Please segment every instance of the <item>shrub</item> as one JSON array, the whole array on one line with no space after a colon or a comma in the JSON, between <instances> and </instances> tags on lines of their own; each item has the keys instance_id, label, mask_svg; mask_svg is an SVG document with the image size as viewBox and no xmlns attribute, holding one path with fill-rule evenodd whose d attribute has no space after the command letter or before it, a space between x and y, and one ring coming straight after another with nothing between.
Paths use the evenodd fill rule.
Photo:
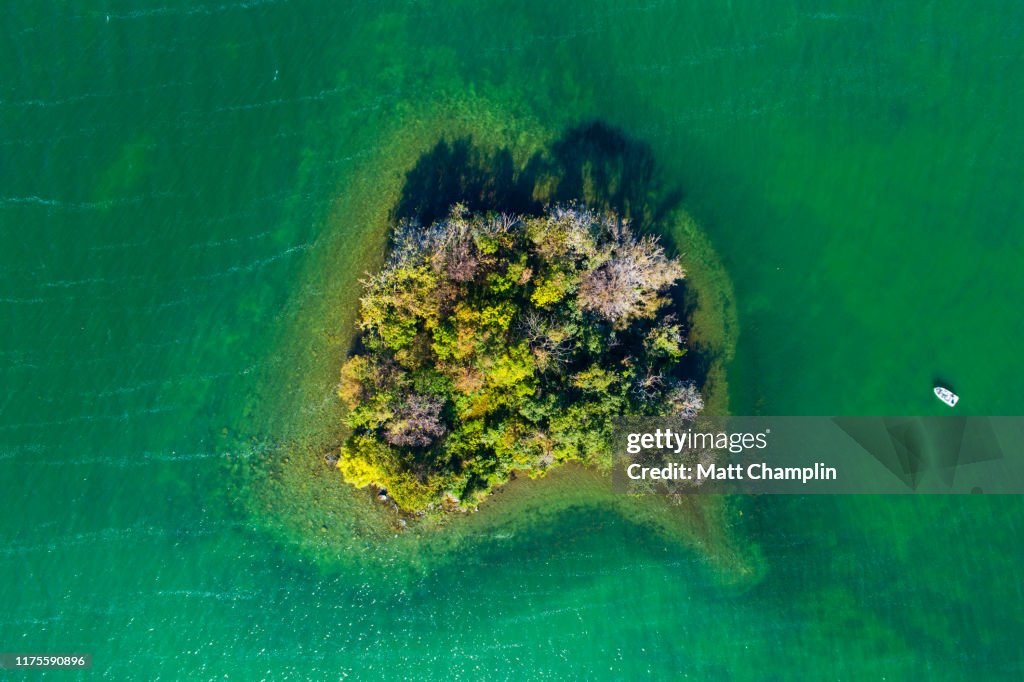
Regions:
<instances>
[{"instance_id":1,"label":"shrub","mask_svg":"<svg viewBox=\"0 0 1024 682\"><path fill-rule=\"evenodd\" d=\"M470 506L517 470L535 475L562 461L606 462L613 420L625 415L677 413L691 416L702 407L699 389L675 375L686 344L681 328L667 309L669 290L683 278L683 270L652 237L636 238L621 219L574 207L557 207L540 216L474 215L457 205L447 219L426 227L406 222L397 227L390 261L380 273L365 280L360 306L360 344L343 368L339 393L348 408L346 423L350 431L337 464L346 481L358 486L374 485L384 489L406 510L423 510L452 498Z\"/></svg>"}]
</instances>

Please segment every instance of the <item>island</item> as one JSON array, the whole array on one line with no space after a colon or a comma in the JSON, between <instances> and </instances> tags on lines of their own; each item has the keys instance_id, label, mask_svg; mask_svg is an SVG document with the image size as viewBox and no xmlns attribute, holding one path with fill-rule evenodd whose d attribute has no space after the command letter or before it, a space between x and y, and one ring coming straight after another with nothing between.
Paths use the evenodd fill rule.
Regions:
<instances>
[{"instance_id":1,"label":"island","mask_svg":"<svg viewBox=\"0 0 1024 682\"><path fill-rule=\"evenodd\" d=\"M621 216L571 204L552 207L538 215L472 212L459 204L443 219L426 226L407 220L396 225L387 262L381 271L363 280L356 343L342 368L339 395L345 405L345 436L336 463L346 482L358 487L370 486L405 513L469 510L517 473L536 477L562 463L573 462L608 467L613 422L622 416L657 415L695 416L704 405L698 385L678 370L686 348L685 332L672 299L685 274L679 260L668 256L654 235L637 236Z\"/></svg>"}]
</instances>

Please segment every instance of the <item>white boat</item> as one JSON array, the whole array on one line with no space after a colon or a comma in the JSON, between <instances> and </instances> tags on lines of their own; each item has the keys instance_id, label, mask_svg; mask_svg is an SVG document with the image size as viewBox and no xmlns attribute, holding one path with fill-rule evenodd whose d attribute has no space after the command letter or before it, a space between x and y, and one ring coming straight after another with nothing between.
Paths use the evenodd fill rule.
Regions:
<instances>
[{"instance_id":1,"label":"white boat","mask_svg":"<svg viewBox=\"0 0 1024 682\"><path fill-rule=\"evenodd\" d=\"M954 407L957 403L959 399L957 395L948 389L937 385L934 389L935 395L944 403L950 407Z\"/></svg>"}]
</instances>

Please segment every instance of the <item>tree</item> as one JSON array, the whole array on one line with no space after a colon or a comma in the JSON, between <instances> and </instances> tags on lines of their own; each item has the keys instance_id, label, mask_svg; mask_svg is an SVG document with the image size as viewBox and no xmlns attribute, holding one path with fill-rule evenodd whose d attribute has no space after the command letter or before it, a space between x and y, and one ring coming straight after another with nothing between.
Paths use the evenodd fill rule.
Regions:
<instances>
[{"instance_id":1,"label":"tree","mask_svg":"<svg viewBox=\"0 0 1024 682\"><path fill-rule=\"evenodd\" d=\"M365 279L360 309L358 350L344 363L339 393L348 409L345 419L348 432L337 465L350 484L383 488L405 510L422 510L452 499L470 506L518 470L535 476L564 461L607 462L613 420L628 414L695 414L702 406L698 387L676 374L686 346L681 327L668 310L669 290L683 278L683 270L652 237L635 238L621 219L575 207L556 207L541 216L478 215L456 205L447 219L426 227L406 222L396 228L390 260L382 271Z\"/></svg>"},{"instance_id":2,"label":"tree","mask_svg":"<svg viewBox=\"0 0 1024 682\"><path fill-rule=\"evenodd\" d=\"M442 401L439 397L411 394L390 420L385 431L385 438L392 446L427 447L445 434L447 429L441 420Z\"/></svg>"},{"instance_id":3,"label":"tree","mask_svg":"<svg viewBox=\"0 0 1024 682\"><path fill-rule=\"evenodd\" d=\"M616 241L610 246L607 259L602 265L583 274L580 292L580 306L585 310L592 310L614 323L618 324L635 317L652 317L661 306L658 294L684 275L678 262L668 259L663 250L654 239L649 237L639 241L634 241L626 228L621 228Z\"/></svg>"}]
</instances>

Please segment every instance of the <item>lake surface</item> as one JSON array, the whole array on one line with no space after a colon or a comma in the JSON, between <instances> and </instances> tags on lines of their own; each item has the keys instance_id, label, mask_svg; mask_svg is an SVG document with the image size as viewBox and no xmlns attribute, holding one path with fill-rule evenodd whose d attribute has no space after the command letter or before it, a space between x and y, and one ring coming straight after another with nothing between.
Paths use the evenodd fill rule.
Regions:
<instances>
[{"instance_id":1,"label":"lake surface","mask_svg":"<svg viewBox=\"0 0 1024 682\"><path fill-rule=\"evenodd\" d=\"M323 336L342 348L348 331L341 321L310 331L310 311L326 305L351 322L358 275L379 261L383 236L351 196L402 177L396 154L426 147L444 133L448 105L473 129L530 145L529 134L600 120L649 146L664 178L705 231L731 277L738 310L738 341L729 379L734 413L929 415L945 409L930 393L937 378L956 388L964 414L1020 414L1024 233L1024 5L1016 3L692 2L318 3L148 0L98 3L15 2L0 10L0 500L0 651L92 652L95 671L109 679L400 679L629 679L1014 679L1022 675L1024 507L1014 498L766 498L745 501L738 529L763 554L763 578L743 587L726 584L696 555L606 511L585 505L558 514L548 526L480 537L466 554L411 579L412 543L377 563L348 560L360 542L320 498L256 508L229 462L257 460L296 416L329 413L331 354L310 360ZM279 519L313 508L305 536Z\"/></svg>"}]
</instances>

